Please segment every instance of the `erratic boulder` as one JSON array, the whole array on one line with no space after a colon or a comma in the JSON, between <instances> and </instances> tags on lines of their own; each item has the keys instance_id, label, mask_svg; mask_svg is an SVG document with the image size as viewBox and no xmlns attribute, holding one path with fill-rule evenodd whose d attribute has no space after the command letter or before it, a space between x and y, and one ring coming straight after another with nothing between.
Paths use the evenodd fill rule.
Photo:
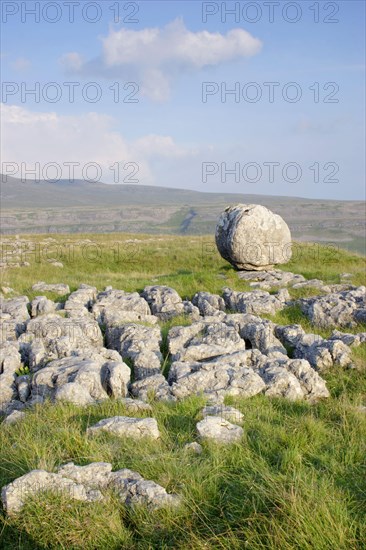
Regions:
<instances>
[{"instance_id":1,"label":"erratic boulder","mask_svg":"<svg viewBox=\"0 0 366 550\"><path fill-rule=\"evenodd\" d=\"M267 270L272 269L274 265L286 263L291 259L291 236L289 228L282 218L265 207L260 205L248 204L239 204L227 207L220 217L216 229L216 245L221 256L239 270Z\"/></svg>"}]
</instances>

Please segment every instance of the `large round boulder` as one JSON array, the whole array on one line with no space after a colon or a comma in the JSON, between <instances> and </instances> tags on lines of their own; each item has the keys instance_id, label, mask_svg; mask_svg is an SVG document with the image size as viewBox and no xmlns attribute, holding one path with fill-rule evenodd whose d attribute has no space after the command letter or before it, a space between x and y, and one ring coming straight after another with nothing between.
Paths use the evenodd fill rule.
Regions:
<instances>
[{"instance_id":1,"label":"large round boulder","mask_svg":"<svg viewBox=\"0 0 366 550\"><path fill-rule=\"evenodd\" d=\"M265 207L260 205L250 204L237 204L226 208L220 217L216 229L216 245L221 256L239 270L269 270L276 264L282 264L288 262L291 257L291 234L288 226L282 218Z\"/></svg>"}]
</instances>

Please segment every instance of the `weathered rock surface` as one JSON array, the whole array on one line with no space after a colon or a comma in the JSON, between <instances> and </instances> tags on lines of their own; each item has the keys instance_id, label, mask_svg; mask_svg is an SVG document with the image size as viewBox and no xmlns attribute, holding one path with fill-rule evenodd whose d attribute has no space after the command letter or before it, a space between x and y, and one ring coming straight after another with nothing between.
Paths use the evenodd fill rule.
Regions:
<instances>
[{"instance_id":1,"label":"weathered rock surface","mask_svg":"<svg viewBox=\"0 0 366 550\"><path fill-rule=\"evenodd\" d=\"M190 443L186 443L188 444L184 445L183 449L189 452L192 452L199 455L200 454L202 454L203 450L202 446L198 443L196 442L192 442Z\"/></svg>"},{"instance_id":2,"label":"weathered rock surface","mask_svg":"<svg viewBox=\"0 0 366 550\"><path fill-rule=\"evenodd\" d=\"M50 362L47 366L37 371L33 377L31 389L33 396L38 395L52 399L69 401L76 404L83 405L93 402L108 399L110 395L117 398L127 396L130 379L130 368L122 362L120 358L115 357L112 350L105 350L104 354L95 354L90 357L77 356L67 357Z\"/></svg>"},{"instance_id":3,"label":"weathered rock surface","mask_svg":"<svg viewBox=\"0 0 366 550\"><path fill-rule=\"evenodd\" d=\"M44 282L38 282L32 286L32 290L36 291L45 292L51 292L59 295L62 296L69 294L70 294L70 289L68 285L62 283L56 284L48 284Z\"/></svg>"},{"instance_id":4,"label":"weathered rock surface","mask_svg":"<svg viewBox=\"0 0 366 550\"><path fill-rule=\"evenodd\" d=\"M128 413L152 411L148 402L151 398L172 401L203 393L210 407L221 406L226 395L248 397L260 393L271 396L314 401L330 395L319 372L333 366L352 367L350 346L357 346L366 342L366 333L351 334L334 330L330 338L324 339L318 335L306 333L300 325L281 326L259 316L274 313L289 304L300 303L311 319L322 326L329 324L354 324L361 319L365 310L365 286L332 292L345 285L331 285L329 294L290 302L287 289L283 288L274 294L261 290L241 293L224 287L222 296L198 291L191 302L184 302L172 288L163 286L146 287L142 295L107 288L98 294L94 287L81 285L66 301L64 308L43 296L36 297L30 305L26 296L1 300L1 324L8 323L2 335L3 344L0 354L0 412L6 416L47 399L87 405L111 398L122 400ZM268 273L258 271L241 273L242 279L256 283L302 285L301 276L274 270ZM172 363L167 380L162 373L162 333L157 321L170 319L183 313L187 315L188 326L174 326L169 330L167 341ZM30 368L30 374L20 375L21 361ZM133 384L130 368L123 360L133 364ZM132 323L130 318L139 320Z\"/></svg>"},{"instance_id":5,"label":"weathered rock surface","mask_svg":"<svg viewBox=\"0 0 366 550\"><path fill-rule=\"evenodd\" d=\"M240 442L244 432L241 427L231 423L219 416L207 416L201 421L197 423L197 432L202 440L214 440L215 442L227 444L238 442Z\"/></svg>"},{"instance_id":6,"label":"weathered rock surface","mask_svg":"<svg viewBox=\"0 0 366 550\"><path fill-rule=\"evenodd\" d=\"M94 319L82 317L65 318L55 314L47 314L35 318L27 322L27 331L20 336L19 342L23 358L29 365L32 370L36 370L43 367L47 363L52 360L73 355L91 352L103 347L103 336L97 323Z\"/></svg>"},{"instance_id":7,"label":"weathered rock surface","mask_svg":"<svg viewBox=\"0 0 366 550\"><path fill-rule=\"evenodd\" d=\"M220 405L213 405L211 406L205 406L202 411L203 417L212 416L220 417L228 421L236 424L240 424L243 420L244 416L239 410L235 408L230 406Z\"/></svg>"},{"instance_id":8,"label":"weathered rock surface","mask_svg":"<svg viewBox=\"0 0 366 550\"><path fill-rule=\"evenodd\" d=\"M96 298L97 294L97 289L91 286L82 284L79 289L70 294L68 298L65 303L64 308L67 313L68 317L81 317L90 315L90 310Z\"/></svg>"},{"instance_id":9,"label":"weathered rock surface","mask_svg":"<svg viewBox=\"0 0 366 550\"><path fill-rule=\"evenodd\" d=\"M94 435L100 432L107 432L122 437L130 437L134 439L140 439L146 437L153 439L159 439L160 434L156 420L153 418L134 418L121 416L111 417L112 418L103 419L96 424L87 429L87 433L90 435Z\"/></svg>"},{"instance_id":10,"label":"weathered rock surface","mask_svg":"<svg viewBox=\"0 0 366 550\"><path fill-rule=\"evenodd\" d=\"M149 286L145 287L141 295L148 302L152 314L158 317L160 320L167 321L178 315L188 315L193 319L199 319L199 310L191 302L183 300L175 290L167 286L154 285L156 286Z\"/></svg>"},{"instance_id":11,"label":"weathered rock surface","mask_svg":"<svg viewBox=\"0 0 366 550\"><path fill-rule=\"evenodd\" d=\"M198 308L201 315L204 316L220 315L220 312L225 312L225 303L222 297L218 295L202 291L195 294L192 300L192 304Z\"/></svg>"},{"instance_id":12,"label":"weathered rock surface","mask_svg":"<svg viewBox=\"0 0 366 550\"><path fill-rule=\"evenodd\" d=\"M97 490L88 489L81 484L76 483L70 479L65 478L58 474L50 473L43 470L34 470L3 487L1 495L3 505L8 515L11 516L18 514L22 509L26 501L27 497L36 495L45 491L51 491L64 494L73 499L88 502L92 502L103 499L102 494Z\"/></svg>"},{"instance_id":13,"label":"weathered rock surface","mask_svg":"<svg viewBox=\"0 0 366 550\"><path fill-rule=\"evenodd\" d=\"M118 327L110 332L107 330L106 336L107 344L115 349L119 352L123 359L131 359L134 364L134 374L135 380L141 380L147 377L160 374L161 368L162 355L160 351L161 339L161 333L159 327L147 327L142 325L132 324L126 324Z\"/></svg>"},{"instance_id":14,"label":"weathered rock surface","mask_svg":"<svg viewBox=\"0 0 366 550\"><path fill-rule=\"evenodd\" d=\"M5 419L3 423L6 424L13 424L21 420L25 417L25 413L22 411L17 410L13 410Z\"/></svg>"},{"instance_id":15,"label":"weathered rock surface","mask_svg":"<svg viewBox=\"0 0 366 550\"><path fill-rule=\"evenodd\" d=\"M0 412L6 412L12 400L16 399L17 395L16 384L16 372L21 365L21 358L15 343L11 342L4 342L0 349Z\"/></svg>"},{"instance_id":16,"label":"weathered rock surface","mask_svg":"<svg viewBox=\"0 0 366 550\"><path fill-rule=\"evenodd\" d=\"M6 299L0 298L0 341L3 342L7 340L16 340L26 329L27 322L30 318L28 307L29 301L27 296L20 296L14 298Z\"/></svg>"},{"instance_id":17,"label":"weathered rock surface","mask_svg":"<svg viewBox=\"0 0 366 550\"><path fill-rule=\"evenodd\" d=\"M6 513L10 516L14 516L20 513L28 498L46 491L65 495L73 499L86 502L91 502L103 500L105 490L112 490L117 494L121 502L128 506L140 505L147 506L150 510L154 510L166 507L178 507L181 503L181 496L167 493L165 489L153 481L144 479L139 473L126 469L113 472L111 464L102 462L92 463L85 466L78 466L71 462L60 467L57 473L49 473L43 470L34 470L18 478L2 488L1 498Z\"/></svg>"},{"instance_id":18,"label":"weathered rock surface","mask_svg":"<svg viewBox=\"0 0 366 550\"><path fill-rule=\"evenodd\" d=\"M108 288L104 291L99 293L95 303L92 308L93 314L96 320L101 324L105 325L109 330L123 323L140 322L147 322L153 324L158 320L151 314L149 306L145 299L136 292L129 293L122 290Z\"/></svg>"},{"instance_id":19,"label":"weathered rock surface","mask_svg":"<svg viewBox=\"0 0 366 550\"><path fill-rule=\"evenodd\" d=\"M113 488L117 493L121 501L127 506L141 505L146 507L151 510L155 510L166 507L175 508L181 504L181 498L177 495L167 493L165 489L153 481L143 479L140 475L135 472L125 469L115 473L113 484Z\"/></svg>"},{"instance_id":20,"label":"weathered rock surface","mask_svg":"<svg viewBox=\"0 0 366 550\"><path fill-rule=\"evenodd\" d=\"M293 349L293 355L295 358L306 359L312 367L319 371L332 367L334 365L339 365L343 367L347 367L352 365L351 350L343 341L332 338L327 340L318 335L305 332L300 325L288 325L282 326L278 325L275 329L275 333L284 344Z\"/></svg>"},{"instance_id":21,"label":"weathered rock surface","mask_svg":"<svg viewBox=\"0 0 366 550\"><path fill-rule=\"evenodd\" d=\"M223 297L227 308L232 311L242 313L248 313L256 315L267 314L273 315L278 311L285 307L286 303L290 298L288 291L286 289L282 289L276 294L269 294L269 292L257 290L249 292L244 292L234 291L228 288L224 288L223 293Z\"/></svg>"},{"instance_id":22,"label":"weathered rock surface","mask_svg":"<svg viewBox=\"0 0 366 550\"><path fill-rule=\"evenodd\" d=\"M301 300L300 303L303 313L308 317L311 322L320 327L352 327L359 323L366 321L366 289L363 285L355 289L328 294L327 296L309 298Z\"/></svg>"},{"instance_id":23,"label":"weathered rock surface","mask_svg":"<svg viewBox=\"0 0 366 550\"><path fill-rule=\"evenodd\" d=\"M239 270L266 270L271 269L273 265L287 263L291 257L291 236L289 228L283 219L263 206L251 204L240 204L226 208L221 215L216 228L216 245L221 256Z\"/></svg>"},{"instance_id":24,"label":"weathered rock surface","mask_svg":"<svg viewBox=\"0 0 366 550\"><path fill-rule=\"evenodd\" d=\"M50 300L45 296L37 296L32 300L31 305L31 314L32 318L36 317L39 315L44 315L50 313L54 313L56 310L57 304L51 300Z\"/></svg>"},{"instance_id":25,"label":"weathered rock surface","mask_svg":"<svg viewBox=\"0 0 366 550\"><path fill-rule=\"evenodd\" d=\"M301 275L283 271L278 269L273 270L259 271L238 271L238 277L242 280L247 281L252 288L257 288L265 290L270 290L273 288L291 286L295 285L297 283L305 282L305 278Z\"/></svg>"},{"instance_id":26,"label":"weathered rock surface","mask_svg":"<svg viewBox=\"0 0 366 550\"><path fill-rule=\"evenodd\" d=\"M240 337L235 328L221 322L207 323L201 321L186 327L175 326L171 328L168 335L169 348L173 361L192 361L208 359L221 355L245 349L245 342Z\"/></svg>"}]
</instances>

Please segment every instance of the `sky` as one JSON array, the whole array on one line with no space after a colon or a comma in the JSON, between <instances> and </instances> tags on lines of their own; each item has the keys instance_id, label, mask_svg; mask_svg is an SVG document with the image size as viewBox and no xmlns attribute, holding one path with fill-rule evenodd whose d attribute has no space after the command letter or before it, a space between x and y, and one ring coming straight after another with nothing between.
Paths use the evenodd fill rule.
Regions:
<instances>
[{"instance_id":1,"label":"sky","mask_svg":"<svg viewBox=\"0 0 366 550\"><path fill-rule=\"evenodd\" d=\"M361 1L249 1L245 2L155 1L2 1L1 71L2 75L1 112L2 172L15 177L58 180L74 178L116 184L155 185L205 191L352 200L365 198L365 3Z\"/></svg>"}]
</instances>

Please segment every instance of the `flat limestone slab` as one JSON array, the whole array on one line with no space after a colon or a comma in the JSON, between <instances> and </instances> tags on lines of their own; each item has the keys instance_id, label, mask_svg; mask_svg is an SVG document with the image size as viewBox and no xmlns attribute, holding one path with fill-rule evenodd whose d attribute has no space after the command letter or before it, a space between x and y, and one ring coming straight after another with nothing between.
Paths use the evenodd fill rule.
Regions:
<instances>
[{"instance_id":1,"label":"flat limestone slab","mask_svg":"<svg viewBox=\"0 0 366 550\"><path fill-rule=\"evenodd\" d=\"M146 437L153 439L157 439L160 438L160 434L157 422L154 418L135 418L119 416L103 419L96 424L87 429L87 433L90 435L94 435L101 432L108 432L121 437L130 437L136 439L140 439Z\"/></svg>"}]
</instances>

